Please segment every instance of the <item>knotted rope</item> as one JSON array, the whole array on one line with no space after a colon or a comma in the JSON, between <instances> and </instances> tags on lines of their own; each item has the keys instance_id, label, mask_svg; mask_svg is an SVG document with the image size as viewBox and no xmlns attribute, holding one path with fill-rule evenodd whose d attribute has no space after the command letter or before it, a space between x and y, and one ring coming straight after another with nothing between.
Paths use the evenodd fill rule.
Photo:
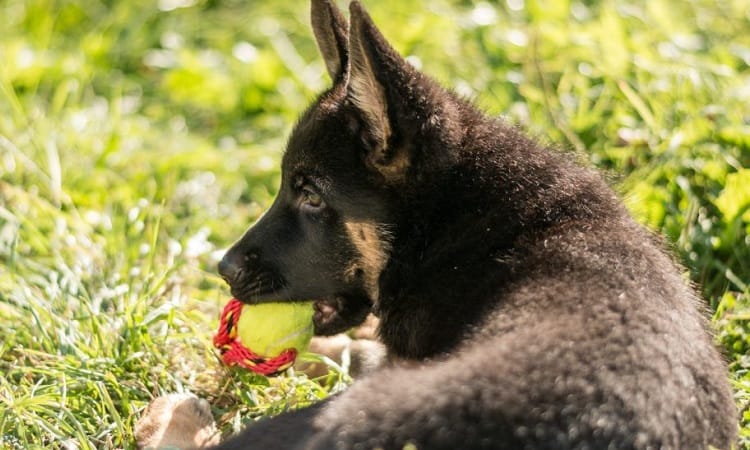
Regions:
<instances>
[{"instance_id":1,"label":"knotted rope","mask_svg":"<svg viewBox=\"0 0 750 450\"><path fill-rule=\"evenodd\" d=\"M275 357L267 358L258 355L241 343L238 338L237 325L244 304L236 299L231 299L221 313L218 330L213 338L213 345L220 351L223 362L230 366L236 365L266 376L278 374L291 366L297 355L297 351L292 348L284 350L281 354Z\"/></svg>"}]
</instances>

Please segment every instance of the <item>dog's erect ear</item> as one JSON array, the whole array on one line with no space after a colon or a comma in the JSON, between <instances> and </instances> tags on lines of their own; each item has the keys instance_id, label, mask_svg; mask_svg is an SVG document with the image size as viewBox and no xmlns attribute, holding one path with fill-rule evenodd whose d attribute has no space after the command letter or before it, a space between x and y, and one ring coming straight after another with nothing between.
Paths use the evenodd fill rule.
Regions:
<instances>
[{"instance_id":1,"label":"dog's erect ear","mask_svg":"<svg viewBox=\"0 0 750 450\"><path fill-rule=\"evenodd\" d=\"M348 64L348 33L346 20L332 0L311 0L311 21L314 34L325 63L328 72L335 84L345 76Z\"/></svg>"},{"instance_id":2,"label":"dog's erect ear","mask_svg":"<svg viewBox=\"0 0 750 450\"><path fill-rule=\"evenodd\" d=\"M394 107L388 88L395 92L409 79L413 69L390 45L384 38L360 3L355 0L350 3L350 19L349 52L350 61L347 94L356 108L360 110L367 125L369 151L368 162L388 178L403 174L405 167L409 165L408 157L403 149L388 149L388 143L393 129L389 118L389 104Z\"/></svg>"}]
</instances>

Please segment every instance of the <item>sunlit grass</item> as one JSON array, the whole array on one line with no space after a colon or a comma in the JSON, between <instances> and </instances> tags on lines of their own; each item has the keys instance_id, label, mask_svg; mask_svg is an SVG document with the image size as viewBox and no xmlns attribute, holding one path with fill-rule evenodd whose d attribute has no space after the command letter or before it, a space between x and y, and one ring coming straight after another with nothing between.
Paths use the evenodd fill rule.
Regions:
<instances>
[{"instance_id":1,"label":"sunlit grass","mask_svg":"<svg viewBox=\"0 0 750 450\"><path fill-rule=\"evenodd\" d=\"M129 448L136 414L154 395L189 390L209 399L225 433L238 430L244 422L324 397L347 377L335 373L321 385L299 376L268 379L222 368L209 345L216 318L228 295L214 271L218 256L268 205L278 185L278 162L289 128L313 95L328 83L307 23L307 2L120 1L25 0L0 2L0 260L0 448ZM544 140L579 153L580 159L606 171L638 219L666 236L715 311L719 340L728 352L742 417L744 445L750 442L750 360L744 355L750 348L750 189L750 16L745 1L554 2L508 1L501 4L409 0L366 4L383 31L410 60L494 113L506 115Z\"/></svg>"}]
</instances>

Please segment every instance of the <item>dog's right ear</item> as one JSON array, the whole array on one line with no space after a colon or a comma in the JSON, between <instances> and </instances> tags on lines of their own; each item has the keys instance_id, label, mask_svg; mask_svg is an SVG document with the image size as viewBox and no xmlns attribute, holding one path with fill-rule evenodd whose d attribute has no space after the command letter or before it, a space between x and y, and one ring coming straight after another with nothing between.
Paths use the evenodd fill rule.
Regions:
<instances>
[{"instance_id":1,"label":"dog's right ear","mask_svg":"<svg viewBox=\"0 0 750 450\"><path fill-rule=\"evenodd\" d=\"M411 155L406 145L392 146L390 141L394 131L395 118L406 109L415 109L415 104L404 100L410 95L414 96L418 87L413 84L418 76L413 68L395 51L376 26L362 5L358 0L352 0L349 6L350 12L349 54L350 61L347 88L348 98L360 113L365 125L363 140L367 148L366 163L388 180L401 180L411 163Z\"/></svg>"},{"instance_id":2,"label":"dog's right ear","mask_svg":"<svg viewBox=\"0 0 750 450\"><path fill-rule=\"evenodd\" d=\"M345 77L348 65L348 27L346 19L332 0L311 0L311 21L314 34L325 63L328 72L335 85Z\"/></svg>"}]
</instances>

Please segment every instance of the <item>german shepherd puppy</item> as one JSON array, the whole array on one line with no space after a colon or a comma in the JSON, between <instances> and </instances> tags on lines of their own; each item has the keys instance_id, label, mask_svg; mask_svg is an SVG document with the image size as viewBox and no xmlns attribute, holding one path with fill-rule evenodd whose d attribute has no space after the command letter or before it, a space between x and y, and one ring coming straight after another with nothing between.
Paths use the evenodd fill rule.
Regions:
<instances>
[{"instance_id":1,"label":"german shepherd puppy","mask_svg":"<svg viewBox=\"0 0 750 450\"><path fill-rule=\"evenodd\" d=\"M333 85L302 115L289 140L283 159L281 188L270 210L230 249L218 267L235 297L245 302L316 299L315 327L318 334L330 335L360 324L371 311L380 318L379 335L388 352L390 364L321 404L257 423L218 448L341 449L401 449L411 444L420 449L681 449L730 448L736 436L736 412L724 362L713 344L703 306L656 238L636 223L600 176L574 164L569 156L543 147L500 119L489 118L471 104L410 66L386 41L358 1L351 2L349 25L331 0L312 0L312 27Z\"/></svg>"}]
</instances>

